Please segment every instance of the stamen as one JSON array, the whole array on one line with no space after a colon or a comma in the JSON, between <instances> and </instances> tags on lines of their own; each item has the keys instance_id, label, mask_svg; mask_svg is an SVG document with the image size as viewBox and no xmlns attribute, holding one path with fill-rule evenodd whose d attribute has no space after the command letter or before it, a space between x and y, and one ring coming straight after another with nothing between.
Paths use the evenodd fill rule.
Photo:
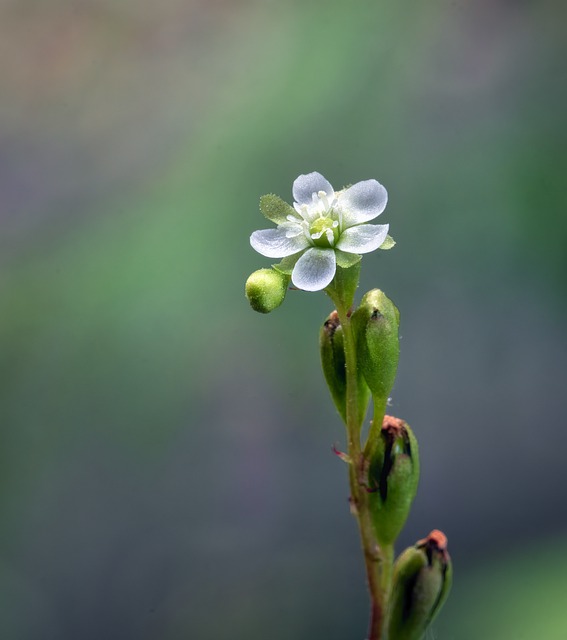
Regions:
<instances>
[{"instance_id":1,"label":"stamen","mask_svg":"<svg viewBox=\"0 0 567 640\"><path fill-rule=\"evenodd\" d=\"M304 220L309 221L310 217L308 208L306 204L302 204L297 208L296 209L301 216Z\"/></svg>"},{"instance_id":2,"label":"stamen","mask_svg":"<svg viewBox=\"0 0 567 640\"><path fill-rule=\"evenodd\" d=\"M322 191L318 191L318 195L324 206L326 211L328 211L330 207L326 192Z\"/></svg>"}]
</instances>

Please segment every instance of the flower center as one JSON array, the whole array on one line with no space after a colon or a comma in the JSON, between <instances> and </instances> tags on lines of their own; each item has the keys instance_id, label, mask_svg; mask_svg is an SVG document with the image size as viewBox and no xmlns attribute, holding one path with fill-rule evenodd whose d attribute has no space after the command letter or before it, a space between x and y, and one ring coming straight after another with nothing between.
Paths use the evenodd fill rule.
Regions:
<instances>
[{"instance_id":1,"label":"flower center","mask_svg":"<svg viewBox=\"0 0 567 640\"><path fill-rule=\"evenodd\" d=\"M320 217L312 222L309 227L309 233L313 243L317 246L328 248L333 246L338 239L338 222L329 217Z\"/></svg>"}]
</instances>

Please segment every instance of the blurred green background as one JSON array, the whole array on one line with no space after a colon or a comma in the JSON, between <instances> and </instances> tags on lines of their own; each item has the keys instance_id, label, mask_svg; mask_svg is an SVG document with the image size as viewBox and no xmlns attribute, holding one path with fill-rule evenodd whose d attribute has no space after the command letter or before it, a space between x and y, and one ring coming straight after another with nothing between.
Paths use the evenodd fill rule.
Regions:
<instances>
[{"instance_id":1,"label":"blurred green background","mask_svg":"<svg viewBox=\"0 0 567 640\"><path fill-rule=\"evenodd\" d=\"M456 575L452 594L428 640L564 640L567 636L566 382L567 162L566 6L558 2L436 0L432 2L255 0L3 0L0 6L0 301L0 637L7 640L86 640L363 639L366 630L367 602L357 534L348 514L346 472L330 450L344 439L318 367L317 328L332 308L323 294L290 293L283 307L267 318L251 312L242 294L247 274L270 263L249 248L249 234L266 226L256 207L261 193L274 192L289 200L294 177L317 169L337 187L372 177L386 185L391 199L383 217L398 243L394 251L364 257L362 288L381 287L394 299L402 313L402 355L391 412L409 421L420 441L423 475L415 505L399 545L400 549L438 527L448 534Z\"/></svg>"}]
</instances>

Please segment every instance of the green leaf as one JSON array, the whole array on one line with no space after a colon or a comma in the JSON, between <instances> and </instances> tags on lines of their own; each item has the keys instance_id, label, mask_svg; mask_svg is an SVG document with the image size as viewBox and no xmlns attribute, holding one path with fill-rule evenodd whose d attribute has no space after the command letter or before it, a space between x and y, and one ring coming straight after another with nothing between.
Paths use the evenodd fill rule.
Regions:
<instances>
[{"instance_id":1,"label":"green leaf","mask_svg":"<svg viewBox=\"0 0 567 640\"><path fill-rule=\"evenodd\" d=\"M285 222L288 215L295 214L295 210L278 196L273 194L262 195L260 199L260 210L267 219L277 224Z\"/></svg>"},{"instance_id":2,"label":"green leaf","mask_svg":"<svg viewBox=\"0 0 567 640\"><path fill-rule=\"evenodd\" d=\"M291 275L292 272L295 265L303 253L301 251L296 254L289 256L285 257L277 264L271 265L275 270L283 274L287 275Z\"/></svg>"},{"instance_id":3,"label":"green leaf","mask_svg":"<svg viewBox=\"0 0 567 640\"><path fill-rule=\"evenodd\" d=\"M347 253L337 249L336 248L335 253L337 265L342 268L346 269L355 265L361 260L362 256L358 254L351 253Z\"/></svg>"},{"instance_id":4,"label":"green leaf","mask_svg":"<svg viewBox=\"0 0 567 640\"><path fill-rule=\"evenodd\" d=\"M384 250L388 250L394 247L396 244L395 240L389 235L387 235L386 238L382 244L379 248L380 249Z\"/></svg>"}]
</instances>

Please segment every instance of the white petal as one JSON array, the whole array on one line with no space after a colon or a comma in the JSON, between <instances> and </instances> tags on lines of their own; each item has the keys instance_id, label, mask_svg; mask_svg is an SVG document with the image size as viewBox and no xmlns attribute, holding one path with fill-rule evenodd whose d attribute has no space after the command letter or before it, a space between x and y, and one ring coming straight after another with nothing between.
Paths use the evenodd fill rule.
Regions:
<instances>
[{"instance_id":1,"label":"white petal","mask_svg":"<svg viewBox=\"0 0 567 640\"><path fill-rule=\"evenodd\" d=\"M383 212L386 206L388 197L386 189L381 184L375 180L371 179L357 183L345 191L340 195L338 203L343 215L343 223L345 227L351 226L372 220Z\"/></svg>"},{"instance_id":2,"label":"white petal","mask_svg":"<svg viewBox=\"0 0 567 640\"><path fill-rule=\"evenodd\" d=\"M384 241L388 233L389 225L383 225L363 224L346 229L341 235L336 247L344 252L361 254L368 253L377 249Z\"/></svg>"},{"instance_id":3,"label":"white petal","mask_svg":"<svg viewBox=\"0 0 567 640\"><path fill-rule=\"evenodd\" d=\"M250 238L250 244L259 254L272 258L281 258L295 254L309 246L309 243L304 234L292 237L287 237L286 229L269 229L267 230L261 230L253 232Z\"/></svg>"},{"instance_id":4,"label":"white petal","mask_svg":"<svg viewBox=\"0 0 567 640\"><path fill-rule=\"evenodd\" d=\"M296 220L292 221L294 222L288 221L284 222L278 225L278 229L285 231L286 237L291 238L299 235L303 233L303 228L301 224Z\"/></svg>"},{"instance_id":5,"label":"white petal","mask_svg":"<svg viewBox=\"0 0 567 640\"><path fill-rule=\"evenodd\" d=\"M334 250L328 249L310 248L300 257L293 270L292 275L292 281L295 286L306 291L315 291L322 290L330 284L334 277L336 269L336 262Z\"/></svg>"},{"instance_id":6,"label":"white petal","mask_svg":"<svg viewBox=\"0 0 567 640\"><path fill-rule=\"evenodd\" d=\"M312 201L312 194L321 191L325 192L328 196L332 198L334 194L333 186L320 174L317 172L313 172L308 174L302 174L294 181L292 190L294 199L298 204L310 204Z\"/></svg>"}]
</instances>

